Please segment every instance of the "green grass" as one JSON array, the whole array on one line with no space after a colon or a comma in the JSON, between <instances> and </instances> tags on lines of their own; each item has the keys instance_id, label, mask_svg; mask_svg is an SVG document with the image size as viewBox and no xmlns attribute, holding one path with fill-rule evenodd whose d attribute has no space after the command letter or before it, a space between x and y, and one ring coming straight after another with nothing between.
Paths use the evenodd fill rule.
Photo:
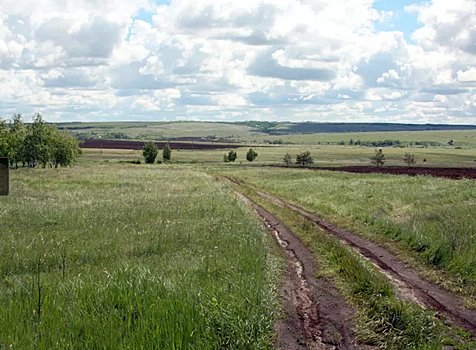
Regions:
<instances>
[{"instance_id":1,"label":"green grass","mask_svg":"<svg viewBox=\"0 0 476 350\"><path fill-rule=\"evenodd\" d=\"M0 197L0 349L268 349L272 343L274 321L280 312L276 296L281 264L271 239L264 227L244 204L235 198L227 187L214 181L203 172L187 167L105 165L54 170L46 169L23 169L12 172L10 197Z\"/></svg>"},{"instance_id":2,"label":"green grass","mask_svg":"<svg viewBox=\"0 0 476 350\"><path fill-rule=\"evenodd\" d=\"M415 268L419 269L431 279L466 297L468 304L475 305L476 299L476 241L474 236L476 225L476 182L471 180L457 181L437 178L366 174L352 174L321 171L284 169L237 169L228 173L280 197L285 198L365 237L386 245L410 261Z\"/></svg>"},{"instance_id":3,"label":"green grass","mask_svg":"<svg viewBox=\"0 0 476 350\"><path fill-rule=\"evenodd\" d=\"M361 344L371 345L381 349L397 350L416 349L442 349L446 345L454 346L454 349L472 349L476 344L471 339L471 335L456 328L450 328L435 318L435 313L431 311L424 311L417 305L399 298L387 277L383 275L372 265L358 254L351 248L342 244L339 240L326 233L314 224L303 218L298 214L286 208L281 207L260 196L250 187L241 187L237 190L243 191L256 202L274 214L301 239L303 243L310 247L314 255L318 273L333 280L341 293L349 303L357 309L355 322L357 338Z\"/></svg>"},{"instance_id":4,"label":"green grass","mask_svg":"<svg viewBox=\"0 0 476 350\"><path fill-rule=\"evenodd\" d=\"M166 138L189 137L210 137L231 139L235 140L242 139L246 136L250 136L261 135L252 128L244 125L238 125L226 123L196 122L132 122L128 123L120 122L107 122L105 123L71 123L59 125L67 128L74 134L89 134L94 133L98 136L102 136L113 133L123 133L128 137L134 139L153 139L160 140Z\"/></svg>"},{"instance_id":5,"label":"green grass","mask_svg":"<svg viewBox=\"0 0 476 350\"><path fill-rule=\"evenodd\" d=\"M347 144L352 138L354 142L358 140L365 141L399 140L406 144L412 142L433 142L441 144L442 146L447 145L447 141L453 139L456 146L471 147L476 147L476 130L459 130L451 131L446 130L442 131L416 131L394 132L365 132L343 133L324 133L302 134L272 135L261 134L246 136L244 140L250 142L254 141L259 142L280 140L286 143L301 144L314 144L337 143L344 140Z\"/></svg>"},{"instance_id":6,"label":"green grass","mask_svg":"<svg viewBox=\"0 0 476 350\"><path fill-rule=\"evenodd\" d=\"M370 157L374 155L374 148L354 146L286 146L256 147L252 148L258 152L258 158L250 165L275 164L283 164L284 155L288 152L294 160L297 153L309 150L314 160L314 166L370 165ZM432 148L408 148L404 149L389 147L383 149L387 160L385 166L405 166L403 159L406 152L414 153L418 166L441 167L476 167L476 149ZM113 162L136 160L138 158L143 159L141 150L114 150L84 149L85 155L79 159L79 164L82 165L90 163L97 164L106 160ZM211 163L223 165L223 155L230 150L222 149L219 150L172 150L172 160L178 162ZM244 147L236 149L238 157L235 163L227 163L226 166L236 166L242 164L251 164L244 158L249 148ZM160 158L162 153L158 152Z\"/></svg>"},{"instance_id":7,"label":"green grass","mask_svg":"<svg viewBox=\"0 0 476 350\"><path fill-rule=\"evenodd\" d=\"M304 134L294 133L279 135L273 135L245 125L228 123L196 122L114 122L92 123L73 123L59 124L59 126L67 128L75 134L94 134L98 136L104 136L116 133L123 133L126 137L134 139L153 139L160 140L165 138L188 137L210 137L236 141L261 143L269 141L276 141L280 140L286 143L315 145L319 144L336 143L342 141L356 140L368 141L399 140L406 144L412 142L434 142L444 146L450 139L454 140L456 146L476 147L476 130L411 131L375 132L333 133L308 133ZM275 131L285 130L289 125L283 123Z\"/></svg>"}]
</instances>

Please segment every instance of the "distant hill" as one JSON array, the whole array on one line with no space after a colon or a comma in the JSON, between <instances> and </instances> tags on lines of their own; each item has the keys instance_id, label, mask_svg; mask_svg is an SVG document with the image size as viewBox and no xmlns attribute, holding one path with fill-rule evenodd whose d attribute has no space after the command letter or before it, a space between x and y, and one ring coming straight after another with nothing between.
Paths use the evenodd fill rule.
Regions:
<instances>
[{"instance_id":1,"label":"distant hill","mask_svg":"<svg viewBox=\"0 0 476 350\"><path fill-rule=\"evenodd\" d=\"M274 127L267 130L268 133L273 134L292 134L329 133L371 132L424 131L466 130L476 130L476 125L458 125L436 124L406 124L384 123L319 123L306 122L302 123L281 123Z\"/></svg>"}]
</instances>

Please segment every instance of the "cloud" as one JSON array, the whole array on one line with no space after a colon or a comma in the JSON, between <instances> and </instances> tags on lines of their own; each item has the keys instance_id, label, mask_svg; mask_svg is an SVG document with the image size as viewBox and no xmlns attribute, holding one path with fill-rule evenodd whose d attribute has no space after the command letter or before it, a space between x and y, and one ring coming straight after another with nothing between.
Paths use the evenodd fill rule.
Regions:
<instances>
[{"instance_id":1,"label":"cloud","mask_svg":"<svg viewBox=\"0 0 476 350\"><path fill-rule=\"evenodd\" d=\"M462 82L476 82L476 68L474 67L472 67L465 71L461 70L458 71L457 76L459 81Z\"/></svg>"},{"instance_id":2,"label":"cloud","mask_svg":"<svg viewBox=\"0 0 476 350\"><path fill-rule=\"evenodd\" d=\"M174 0L168 5L157 5L155 1L141 0L136 1L118 0L99 1L83 0L3 0L0 18L0 115L6 116L16 111L31 114L38 110L51 120L166 119L212 119L216 120L269 119L277 120L439 122L475 123L476 101L476 6L473 0L434 0L407 6L407 12L414 14L421 27L411 35L414 42L409 43L395 19L397 12L375 10L375 0Z\"/></svg>"},{"instance_id":3,"label":"cloud","mask_svg":"<svg viewBox=\"0 0 476 350\"><path fill-rule=\"evenodd\" d=\"M289 67L283 66L276 62L276 60L269 56L267 52L263 55L259 55L251 65L247 68L247 72L252 75L282 79L287 80L331 81L336 75L332 70L323 68L311 68Z\"/></svg>"}]
</instances>

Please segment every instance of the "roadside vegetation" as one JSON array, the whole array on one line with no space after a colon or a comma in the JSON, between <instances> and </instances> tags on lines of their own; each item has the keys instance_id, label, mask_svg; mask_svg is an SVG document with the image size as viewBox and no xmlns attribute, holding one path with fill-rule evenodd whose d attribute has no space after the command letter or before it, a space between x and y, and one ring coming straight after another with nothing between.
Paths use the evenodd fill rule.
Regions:
<instances>
[{"instance_id":1,"label":"roadside vegetation","mask_svg":"<svg viewBox=\"0 0 476 350\"><path fill-rule=\"evenodd\" d=\"M21 169L12 173L11 195L0 199L0 349L17 349L268 349L273 340L273 324L278 315L277 288L280 277L280 258L275 255L275 247L266 229L242 202L234 198L226 185L215 182L203 172L169 165L165 173L157 166L108 165L110 166L64 168L57 171Z\"/></svg>"},{"instance_id":2,"label":"roadside vegetation","mask_svg":"<svg viewBox=\"0 0 476 350\"><path fill-rule=\"evenodd\" d=\"M314 212L335 223L367 238L385 245L408 261L430 279L465 297L468 305L476 306L476 244L474 232L476 225L476 182L472 180L461 180L457 181L430 177L417 177L365 174L355 174L284 169L261 169L233 170L232 175Z\"/></svg>"},{"instance_id":3,"label":"roadside vegetation","mask_svg":"<svg viewBox=\"0 0 476 350\"><path fill-rule=\"evenodd\" d=\"M237 188L276 216L300 238L313 251L318 273L334 281L342 294L357 311L355 322L355 327L357 338L361 344L374 346L379 349L400 350L427 349L440 350L447 346L454 346L454 349L471 349L475 347L476 343L471 340L471 335L456 328L450 328L436 318L436 313L431 311L425 311L418 305L400 298L388 278L382 274L372 265L352 249L344 244L298 214L286 208L277 205L256 194L252 187L246 186Z\"/></svg>"}]
</instances>

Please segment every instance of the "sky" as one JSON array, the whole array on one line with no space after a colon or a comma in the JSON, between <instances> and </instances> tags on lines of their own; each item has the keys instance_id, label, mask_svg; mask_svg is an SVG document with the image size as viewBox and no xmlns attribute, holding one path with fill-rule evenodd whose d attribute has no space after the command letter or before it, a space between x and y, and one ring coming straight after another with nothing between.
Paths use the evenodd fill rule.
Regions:
<instances>
[{"instance_id":1,"label":"sky","mask_svg":"<svg viewBox=\"0 0 476 350\"><path fill-rule=\"evenodd\" d=\"M250 120L336 122L374 122L476 124L476 0L464 0L169 0L0 0L0 116L6 118L21 112L27 120L37 111L48 121L136 121L195 120L227 121Z\"/></svg>"}]
</instances>

